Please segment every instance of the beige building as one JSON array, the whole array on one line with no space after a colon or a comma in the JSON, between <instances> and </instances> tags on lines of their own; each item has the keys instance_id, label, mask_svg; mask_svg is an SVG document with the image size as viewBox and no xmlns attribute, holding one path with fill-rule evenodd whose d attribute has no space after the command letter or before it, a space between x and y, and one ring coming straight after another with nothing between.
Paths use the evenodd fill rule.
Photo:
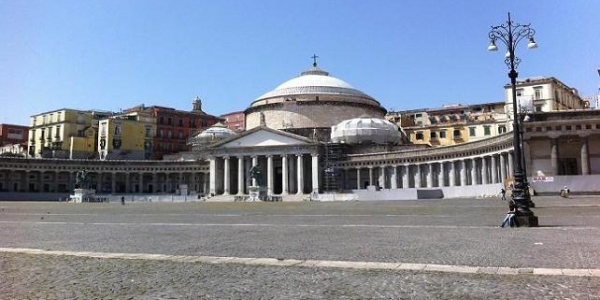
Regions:
<instances>
[{"instance_id":1,"label":"beige building","mask_svg":"<svg viewBox=\"0 0 600 300\"><path fill-rule=\"evenodd\" d=\"M517 106L521 113L536 112L543 112L560 111L578 109L586 109L590 107L589 101L585 100L579 95L577 90L566 85L559 80L553 77L535 77L533 78L528 78L518 81L516 86ZM512 116L513 109L512 106L512 93L511 84L505 85L506 113Z\"/></svg>"},{"instance_id":2,"label":"beige building","mask_svg":"<svg viewBox=\"0 0 600 300\"><path fill-rule=\"evenodd\" d=\"M99 121L113 114L110 112L89 110L91 111L86 111L71 109L61 109L53 111L46 112L30 117L29 141L28 146L30 157L39 158L88 158L95 157L97 152L97 130Z\"/></svg>"},{"instance_id":3,"label":"beige building","mask_svg":"<svg viewBox=\"0 0 600 300\"><path fill-rule=\"evenodd\" d=\"M427 145L432 147L453 145L480 140L502 134L507 132L507 117L504 111L504 102L493 103L466 105L457 104L444 106L439 108L411 110L387 113L386 119L400 126L405 132L410 142L419 145Z\"/></svg>"},{"instance_id":4,"label":"beige building","mask_svg":"<svg viewBox=\"0 0 600 300\"><path fill-rule=\"evenodd\" d=\"M107 118L99 121L99 137L97 143L98 152L100 160L138 160L151 159L153 152L153 138L156 134L156 118L149 114L141 111Z\"/></svg>"}]
</instances>

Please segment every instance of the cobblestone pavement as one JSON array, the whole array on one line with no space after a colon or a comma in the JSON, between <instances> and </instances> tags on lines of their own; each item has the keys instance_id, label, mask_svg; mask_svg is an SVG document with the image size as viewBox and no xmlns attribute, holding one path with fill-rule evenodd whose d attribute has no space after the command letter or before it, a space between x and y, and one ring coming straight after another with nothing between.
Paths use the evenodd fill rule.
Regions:
<instances>
[{"instance_id":1,"label":"cobblestone pavement","mask_svg":"<svg viewBox=\"0 0 600 300\"><path fill-rule=\"evenodd\" d=\"M137 253L191 256L216 256L272 258L298 260L330 260L350 262L375 262L431 264L485 267L600 269L600 198L580 196L569 199L554 197L535 197L535 213L540 219L540 228L501 229L497 227L506 210L506 203L495 198L384 202L222 203L142 204L85 204L0 202L0 247L112 253ZM291 266L250 265L231 263L220 264L143 259L100 258L0 252L0 299L600 299L600 276L499 275L409 270L385 270Z\"/></svg>"}]
</instances>

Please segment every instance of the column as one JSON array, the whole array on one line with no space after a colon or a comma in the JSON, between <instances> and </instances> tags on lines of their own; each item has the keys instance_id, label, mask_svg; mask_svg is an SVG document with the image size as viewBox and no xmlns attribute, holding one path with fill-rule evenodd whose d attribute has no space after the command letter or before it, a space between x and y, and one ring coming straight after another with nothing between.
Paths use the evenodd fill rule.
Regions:
<instances>
[{"instance_id":1,"label":"column","mask_svg":"<svg viewBox=\"0 0 600 300\"><path fill-rule=\"evenodd\" d=\"M489 158L491 158L491 182L489 183L496 183L499 181L497 180L498 174L496 159L496 155L493 155Z\"/></svg>"},{"instance_id":2,"label":"column","mask_svg":"<svg viewBox=\"0 0 600 300\"><path fill-rule=\"evenodd\" d=\"M386 188L385 180L386 180L385 172L386 170L386 166L384 165L385 166L380 166L380 171L378 180L379 186L379 188L384 189Z\"/></svg>"},{"instance_id":3,"label":"column","mask_svg":"<svg viewBox=\"0 0 600 300\"><path fill-rule=\"evenodd\" d=\"M318 158L318 154L312 154L312 191L318 193L319 189L319 169Z\"/></svg>"},{"instance_id":4,"label":"column","mask_svg":"<svg viewBox=\"0 0 600 300\"><path fill-rule=\"evenodd\" d=\"M130 175L129 171L126 171L125 176L125 193L129 193L130 191Z\"/></svg>"},{"instance_id":5,"label":"column","mask_svg":"<svg viewBox=\"0 0 600 300\"><path fill-rule=\"evenodd\" d=\"M455 179L455 163L454 161L450 161L449 164L449 185L450 187L454 187L456 182Z\"/></svg>"},{"instance_id":6,"label":"column","mask_svg":"<svg viewBox=\"0 0 600 300\"><path fill-rule=\"evenodd\" d=\"M558 140L557 138L553 138L552 140L551 138L551 166L553 174L551 174L555 176L559 175L559 168L558 157L559 153L558 146Z\"/></svg>"},{"instance_id":7,"label":"column","mask_svg":"<svg viewBox=\"0 0 600 300\"><path fill-rule=\"evenodd\" d=\"M303 178L303 159L302 154L297 154L297 194L303 194L304 181Z\"/></svg>"},{"instance_id":8,"label":"column","mask_svg":"<svg viewBox=\"0 0 600 300\"><path fill-rule=\"evenodd\" d=\"M286 154L282 155L282 195L286 195L289 193L288 182L288 158Z\"/></svg>"},{"instance_id":9,"label":"column","mask_svg":"<svg viewBox=\"0 0 600 300\"><path fill-rule=\"evenodd\" d=\"M472 158L471 161L472 164L471 169L471 181L472 185L476 185L478 184L477 179L477 165L476 158Z\"/></svg>"},{"instance_id":10,"label":"column","mask_svg":"<svg viewBox=\"0 0 600 300\"><path fill-rule=\"evenodd\" d=\"M271 155L267 155L267 195L273 195L273 186L274 182L273 167L273 156Z\"/></svg>"},{"instance_id":11,"label":"column","mask_svg":"<svg viewBox=\"0 0 600 300\"><path fill-rule=\"evenodd\" d=\"M438 187L443 187L445 182L445 173L444 162L440 162L439 165L438 183Z\"/></svg>"},{"instance_id":12,"label":"column","mask_svg":"<svg viewBox=\"0 0 600 300\"><path fill-rule=\"evenodd\" d=\"M433 186L433 164L431 163L427 164L426 163L427 169L427 173L428 171L426 178L426 184L428 188L434 187Z\"/></svg>"},{"instance_id":13,"label":"column","mask_svg":"<svg viewBox=\"0 0 600 300\"><path fill-rule=\"evenodd\" d=\"M230 193L230 157L227 156L223 158L224 160L224 165L223 186L224 195L229 195Z\"/></svg>"},{"instance_id":14,"label":"column","mask_svg":"<svg viewBox=\"0 0 600 300\"><path fill-rule=\"evenodd\" d=\"M482 184L488 184L488 174L486 157L485 156L481 158L482 164L481 168L482 168L481 172L482 176Z\"/></svg>"},{"instance_id":15,"label":"column","mask_svg":"<svg viewBox=\"0 0 600 300\"><path fill-rule=\"evenodd\" d=\"M409 180L410 170L409 165L403 165L402 168L402 188L408 188L410 187Z\"/></svg>"},{"instance_id":16,"label":"column","mask_svg":"<svg viewBox=\"0 0 600 300\"><path fill-rule=\"evenodd\" d=\"M584 175L590 175L589 150L588 152L589 147L588 142L588 138L587 136L582 138L581 157L581 169L582 167L581 174Z\"/></svg>"},{"instance_id":17,"label":"column","mask_svg":"<svg viewBox=\"0 0 600 300\"><path fill-rule=\"evenodd\" d=\"M461 162L460 179L460 185L458 186L465 186L467 185L466 166L466 161L467 160L463 159L459 162Z\"/></svg>"},{"instance_id":18,"label":"column","mask_svg":"<svg viewBox=\"0 0 600 300\"><path fill-rule=\"evenodd\" d=\"M421 166L418 164L416 164L415 167L416 167L415 178L415 188L420 188L421 186L421 175L422 177L421 170Z\"/></svg>"},{"instance_id":19,"label":"column","mask_svg":"<svg viewBox=\"0 0 600 300\"><path fill-rule=\"evenodd\" d=\"M242 195L244 192L244 158L243 156L239 156L238 159L238 188L237 195Z\"/></svg>"},{"instance_id":20,"label":"column","mask_svg":"<svg viewBox=\"0 0 600 300\"><path fill-rule=\"evenodd\" d=\"M211 196L211 197L216 195L216 157L210 157L209 160L209 178L210 176L209 183L209 196Z\"/></svg>"},{"instance_id":21,"label":"column","mask_svg":"<svg viewBox=\"0 0 600 300\"><path fill-rule=\"evenodd\" d=\"M369 168L369 185L372 186L373 186L373 180L374 182L373 173L373 167L371 166L367 167Z\"/></svg>"},{"instance_id":22,"label":"column","mask_svg":"<svg viewBox=\"0 0 600 300\"><path fill-rule=\"evenodd\" d=\"M397 179L397 171L398 167L397 165L393 165L392 167L391 180L391 189L396 189L398 188Z\"/></svg>"},{"instance_id":23,"label":"column","mask_svg":"<svg viewBox=\"0 0 600 300\"><path fill-rule=\"evenodd\" d=\"M513 177L514 175L514 165L513 158L514 152L509 152L508 154L507 152L508 166L508 171L509 177Z\"/></svg>"},{"instance_id":24,"label":"column","mask_svg":"<svg viewBox=\"0 0 600 300\"><path fill-rule=\"evenodd\" d=\"M499 157L500 161L500 182L503 183L506 178L506 158L505 154L501 153Z\"/></svg>"},{"instance_id":25,"label":"column","mask_svg":"<svg viewBox=\"0 0 600 300\"><path fill-rule=\"evenodd\" d=\"M252 165L251 167L257 166L258 164L258 157L256 156L252 156ZM252 178L252 186L257 186L257 180L254 178Z\"/></svg>"},{"instance_id":26,"label":"column","mask_svg":"<svg viewBox=\"0 0 600 300\"><path fill-rule=\"evenodd\" d=\"M140 193L144 193L144 174L142 171L139 175Z\"/></svg>"},{"instance_id":27,"label":"column","mask_svg":"<svg viewBox=\"0 0 600 300\"><path fill-rule=\"evenodd\" d=\"M158 188L158 175L155 170L152 174L152 191L153 193L157 193L159 189Z\"/></svg>"},{"instance_id":28,"label":"column","mask_svg":"<svg viewBox=\"0 0 600 300\"><path fill-rule=\"evenodd\" d=\"M358 167L356 168L357 178L357 190L360 190L361 188L361 175L360 168Z\"/></svg>"}]
</instances>

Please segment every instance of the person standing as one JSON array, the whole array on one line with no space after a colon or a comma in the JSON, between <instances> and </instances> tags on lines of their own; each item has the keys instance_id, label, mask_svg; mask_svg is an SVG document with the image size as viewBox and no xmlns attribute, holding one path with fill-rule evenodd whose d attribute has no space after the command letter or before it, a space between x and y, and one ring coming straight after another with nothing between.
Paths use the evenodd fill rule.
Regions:
<instances>
[{"instance_id":1,"label":"person standing","mask_svg":"<svg viewBox=\"0 0 600 300\"><path fill-rule=\"evenodd\" d=\"M506 191L502 186L501 191L501 197L502 201L506 201Z\"/></svg>"},{"instance_id":2,"label":"person standing","mask_svg":"<svg viewBox=\"0 0 600 300\"><path fill-rule=\"evenodd\" d=\"M125 205L125 198L123 195L121 198L121 204L124 205Z\"/></svg>"}]
</instances>

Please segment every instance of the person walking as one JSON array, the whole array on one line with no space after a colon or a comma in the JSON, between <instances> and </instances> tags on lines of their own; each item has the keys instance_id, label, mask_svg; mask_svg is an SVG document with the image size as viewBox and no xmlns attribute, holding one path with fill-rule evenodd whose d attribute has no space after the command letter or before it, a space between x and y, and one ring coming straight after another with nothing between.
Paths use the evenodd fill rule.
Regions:
<instances>
[{"instance_id":1,"label":"person walking","mask_svg":"<svg viewBox=\"0 0 600 300\"><path fill-rule=\"evenodd\" d=\"M501 191L501 193L500 191L502 201L506 201L506 191L502 186Z\"/></svg>"},{"instance_id":2,"label":"person walking","mask_svg":"<svg viewBox=\"0 0 600 300\"><path fill-rule=\"evenodd\" d=\"M125 198L123 195L121 198L121 204L124 205L125 205Z\"/></svg>"}]
</instances>

